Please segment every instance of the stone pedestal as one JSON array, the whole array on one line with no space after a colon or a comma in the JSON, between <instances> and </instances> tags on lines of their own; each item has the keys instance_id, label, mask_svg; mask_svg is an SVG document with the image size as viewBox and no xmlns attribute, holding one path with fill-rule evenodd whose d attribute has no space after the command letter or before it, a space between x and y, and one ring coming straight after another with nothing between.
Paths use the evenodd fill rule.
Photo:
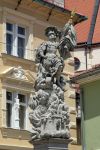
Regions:
<instances>
[{"instance_id":1,"label":"stone pedestal","mask_svg":"<svg viewBox=\"0 0 100 150\"><path fill-rule=\"evenodd\" d=\"M51 139L35 140L33 143L34 147L34 150L68 150L68 145L69 141L66 139L55 138L51 138Z\"/></svg>"}]
</instances>

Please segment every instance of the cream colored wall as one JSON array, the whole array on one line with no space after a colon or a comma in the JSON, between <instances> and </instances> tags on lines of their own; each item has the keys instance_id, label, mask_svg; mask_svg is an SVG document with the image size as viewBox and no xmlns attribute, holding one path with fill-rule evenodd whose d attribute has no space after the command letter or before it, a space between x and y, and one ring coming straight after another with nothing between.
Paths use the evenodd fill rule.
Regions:
<instances>
[{"instance_id":1,"label":"cream colored wall","mask_svg":"<svg viewBox=\"0 0 100 150\"><path fill-rule=\"evenodd\" d=\"M34 60L35 56L34 57L35 51L34 49L38 47L39 44L43 42L46 38L44 35L44 31L47 26L52 25L57 25L59 28L63 26L64 24L64 22L60 19L61 17L60 13L59 15L60 17L59 18L51 17L50 21L48 23L46 20L47 16L48 18L46 11L45 13L41 13L42 7L39 11L39 8L38 11L32 7L30 7L25 8L24 4L17 9L19 10L15 11L14 8L16 7L17 1L17 0L11 1L13 0L1 0L0 3L1 10L0 17L0 42L1 40L0 48L1 52L4 52L5 50L5 45L1 43L5 43L5 39L4 37L5 31L5 26L6 20L11 21L13 21L23 25L26 25L27 28L29 28L29 38L27 46L28 52L27 50L28 55L27 59L30 59L28 60L23 60L19 58L16 58L12 56L11 57L7 56L4 56L3 59L1 54L0 61L0 68L2 71L10 67L16 66L22 66L24 70L28 70L32 72L36 72L36 67L34 66L32 61L28 61L30 60ZM32 145L28 143L29 135L30 134L26 131L20 132L18 130L8 129L2 128L2 130L0 130L0 142L2 142L2 147L0 143L0 149L1 148L6 150L8 145L9 149L20 149L24 148L25 149L32 148ZM75 123L75 112L76 114L75 107L75 100L72 95L73 95L75 89L70 88L68 84L68 89L65 93L66 104L67 103L68 104L70 108L70 112L71 122L74 123ZM66 65L64 70L64 74L65 74L67 79L69 79L69 77L74 71L74 66L69 64L67 59L65 62ZM76 128L74 125L74 129L72 126L71 129L71 134L74 140L73 145L70 145L70 150L77 149L75 150L80 150L80 148L76 146L75 147L76 141ZM2 121L1 115L2 113L2 105L0 100L0 124ZM4 115L3 115L4 117L6 112L5 110L3 111ZM71 53L71 57L73 57L73 53ZM29 5L31 6L31 4L29 0ZM9 9L7 9L3 7L11 8ZM3 88L0 85L1 89ZM10 132L12 133L10 136ZM18 135L17 136L17 137L14 136ZM1 96L0 99L1 101ZM4 20L4 24L3 22Z\"/></svg>"},{"instance_id":2,"label":"cream colored wall","mask_svg":"<svg viewBox=\"0 0 100 150\"><path fill-rule=\"evenodd\" d=\"M91 68L92 67L97 64L100 64L100 60L99 56L100 52L100 47L95 47L97 48L92 48L90 52L88 50L87 55L87 69ZM74 52L74 57L77 57L80 61L81 63L79 69L76 71L86 70L86 61L85 48L79 48L81 49L76 49Z\"/></svg>"},{"instance_id":3,"label":"cream colored wall","mask_svg":"<svg viewBox=\"0 0 100 150\"><path fill-rule=\"evenodd\" d=\"M2 124L2 85L0 80L0 128Z\"/></svg>"}]
</instances>

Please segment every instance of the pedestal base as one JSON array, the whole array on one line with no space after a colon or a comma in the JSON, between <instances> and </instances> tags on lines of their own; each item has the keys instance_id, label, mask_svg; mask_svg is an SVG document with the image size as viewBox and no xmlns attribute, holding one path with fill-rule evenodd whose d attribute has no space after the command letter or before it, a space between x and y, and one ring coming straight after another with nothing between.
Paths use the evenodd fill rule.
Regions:
<instances>
[{"instance_id":1,"label":"pedestal base","mask_svg":"<svg viewBox=\"0 0 100 150\"><path fill-rule=\"evenodd\" d=\"M34 148L34 150L68 150L68 145L69 141L66 139L55 138L57 139L53 138L52 138L50 139L36 140L33 142Z\"/></svg>"}]
</instances>

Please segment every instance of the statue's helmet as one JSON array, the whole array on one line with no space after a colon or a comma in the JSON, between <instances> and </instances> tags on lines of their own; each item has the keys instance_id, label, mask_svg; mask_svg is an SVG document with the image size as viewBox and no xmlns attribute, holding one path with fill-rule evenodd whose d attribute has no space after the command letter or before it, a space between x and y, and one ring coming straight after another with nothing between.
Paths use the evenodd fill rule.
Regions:
<instances>
[{"instance_id":1,"label":"statue's helmet","mask_svg":"<svg viewBox=\"0 0 100 150\"><path fill-rule=\"evenodd\" d=\"M52 26L51 27L47 27L45 30L45 34L47 37L51 34L56 34L54 35L58 36L59 32L57 28Z\"/></svg>"}]
</instances>

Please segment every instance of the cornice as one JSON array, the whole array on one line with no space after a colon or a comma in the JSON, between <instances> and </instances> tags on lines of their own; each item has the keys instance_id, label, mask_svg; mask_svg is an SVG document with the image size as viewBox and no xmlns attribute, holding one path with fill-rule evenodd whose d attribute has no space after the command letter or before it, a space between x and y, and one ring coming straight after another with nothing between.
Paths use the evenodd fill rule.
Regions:
<instances>
[{"instance_id":1,"label":"cornice","mask_svg":"<svg viewBox=\"0 0 100 150\"><path fill-rule=\"evenodd\" d=\"M8 60L9 62L9 60L13 62L14 60L14 62L18 62L24 64L25 65L26 64L30 66L35 73L36 71L36 65L34 61L23 58L18 57L11 55L9 55L5 53L1 53L1 56L0 57L7 62Z\"/></svg>"},{"instance_id":2,"label":"cornice","mask_svg":"<svg viewBox=\"0 0 100 150\"><path fill-rule=\"evenodd\" d=\"M80 78L79 76L79 78L77 77L78 78L74 80L81 85L85 84L99 80L100 80L100 72L97 74L93 74L85 76Z\"/></svg>"},{"instance_id":3,"label":"cornice","mask_svg":"<svg viewBox=\"0 0 100 150\"><path fill-rule=\"evenodd\" d=\"M45 22L41 20L37 19L37 18L30 15L25 14L19 11L16 11L12 9L5 7L1 8L3 7L0 7L1 12L3 10L5 12L12 14L16 16L21 17L26 20L26 19L30 22L34 24L35 23L42 25L46 27L50 26L52 25L48 22ZM24 6L22 7L21 5L22 9L25 9L30 10ZM43 14L42 11L41 13Z\"/></svg>"}]
</instances>

